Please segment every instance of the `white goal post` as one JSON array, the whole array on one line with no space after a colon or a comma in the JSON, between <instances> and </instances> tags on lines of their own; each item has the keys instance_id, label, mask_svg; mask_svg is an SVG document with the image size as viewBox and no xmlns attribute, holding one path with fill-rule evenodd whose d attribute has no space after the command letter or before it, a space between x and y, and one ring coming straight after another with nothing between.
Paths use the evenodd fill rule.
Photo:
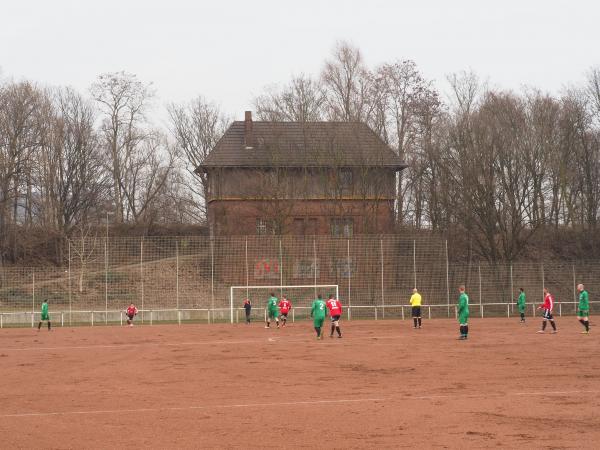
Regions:
<instances>
[{"instance_id":1,"label":"white goal post","mask_svg":"<svg viewBox=\"0 0 600 450\"><path fill-rule=\"evenodd\" d=\"M262 286L230 286L230 317L231 323L234 323L234 292L237 290L243 290L248 292L251 290L267 290L278 291L281 293L287 290L294 289L313 289L316 297L317 293L317 290L334 289L336 298L339 298L339 285L335 284L327 285L318 285L313 284L309 285L284 285Z\"/></svg>"}]
</instances>

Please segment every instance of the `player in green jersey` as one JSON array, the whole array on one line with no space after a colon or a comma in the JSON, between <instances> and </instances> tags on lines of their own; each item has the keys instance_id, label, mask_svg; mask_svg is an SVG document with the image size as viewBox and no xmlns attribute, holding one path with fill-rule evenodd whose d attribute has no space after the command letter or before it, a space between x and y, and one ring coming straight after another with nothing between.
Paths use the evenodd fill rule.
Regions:
<instances>
[{"instance_id":1,"label":"player in green jersey","mask_svg":"<svg viewBox=\"0 0 600 450\"><path fill-rule=\"evenodd\" d=\"M314 328L317 334L317 339L321 339L322 337L321 331L326 317L327 311L325 302L322 298L322 294L319 294L317 299L313 301L310 315L313 319Z\"/></svg>"},{"instance_id":2,"label":"player in green jersey","mask_svg":"<svg viewBox=\"0 0 600 450\"><path fill-rule=\"evenodd\" d=\"M43 300L43 302L41 306L41 316L40 321L38 325L38 331L40 331L42 323L42 322L46 321L47 323L48 331L52 330L51 329L51 325L50 318L48 310L48 305L47 300Z\"/></svg>"},{"instance_id":3,"label":"player in green jersey","mask_svg":"<svg viewBox=\"0 0 600 450\"><path fill-rule=\"evenodd\" d=\"M588 293L585 289L583 284L578 284L577 288L579 292L578 317L578 319L585 329L582 334L589 334L589 297Z\"/></svg>"},{"instance_id":4,"label":"player in green jersey","mask_svg":"<svg viewBox=\"0 0 600 450\"><path fill-rule=\"evenodd\" d=\"M457 310L458 315L458 319L460 327L460 333L459 340L463 340L467 339L468 335L468 329L469 307L469 300L468 296L465 291L465 286L460 284L459 289L459 298Z\"/></svg>"},{"instance_id":5,"label":"player in green jersey","mask_svg":"<svg viewBox=\"0 0 600 450\"><path fill-rule=\"evenodd\" d=\"M270 323L273 318L276 322L277 328L279 328L279 317L278 298L273 294L275 293L270 293L270 296L268 300L266 309L267 311L267 315L265 328L270 328Z\"/></svg>"},{"instance_id":6,"label":"player in green jersey","mask_svg":"<svg viewBox=\"0 0 600 450\"><path fill-rule=\"evenodd\" d=\"M517 300L517 304L519 311L521 319L520 321L521 323L525 323L526 298L526 295L523 288L521 286L519 296Z\"/></svg>"}]
</instances>

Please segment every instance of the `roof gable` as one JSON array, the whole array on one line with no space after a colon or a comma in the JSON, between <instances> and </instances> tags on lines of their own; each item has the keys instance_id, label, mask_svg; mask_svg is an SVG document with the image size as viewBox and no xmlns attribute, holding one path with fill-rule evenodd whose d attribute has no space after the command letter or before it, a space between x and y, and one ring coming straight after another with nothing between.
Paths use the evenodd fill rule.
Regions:
<instances>
[{"instance_id":1,"label":"roof gable","mask_svg":"<svg viewBox=\"0 0 600 450\"><path fill-rule=\"evenodd\" d=\"M361 166L382 166L400 170L406 166L394 152L364 123L338 122L274 122L258 121L252 122L252 148L245 145L245 125L243 121L235 121L229 128L198 169L205 169L223 167L313 167L336 166L344 167Z\"/></svg>"}]
</instances>

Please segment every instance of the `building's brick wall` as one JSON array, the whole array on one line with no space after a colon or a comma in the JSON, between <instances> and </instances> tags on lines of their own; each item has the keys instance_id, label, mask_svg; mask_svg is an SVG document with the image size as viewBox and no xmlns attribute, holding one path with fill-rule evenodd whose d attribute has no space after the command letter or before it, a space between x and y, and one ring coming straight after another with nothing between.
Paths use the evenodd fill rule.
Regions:
<instances>
[{"instance_id":1,"label":"building's brick wall","mask_svg":"<svg viewBox=\"0 0 600 450\"><path fill-rule=\"evenodd\" d=\"M352 234L368 234L390 233L393 229L393 200L364 200L360 199L346 200L286 200L274 201L238 200L213 200L208 203L208 213L212 230L216 235L251 235L258 234L257 225L257 219L263 219L269 223L267 234L272 233L271 223L276 223L277 231L283 234L310 234L327 235L332 233L331 224L331 219L352 219Z\"/></svg>"}]
</instances>

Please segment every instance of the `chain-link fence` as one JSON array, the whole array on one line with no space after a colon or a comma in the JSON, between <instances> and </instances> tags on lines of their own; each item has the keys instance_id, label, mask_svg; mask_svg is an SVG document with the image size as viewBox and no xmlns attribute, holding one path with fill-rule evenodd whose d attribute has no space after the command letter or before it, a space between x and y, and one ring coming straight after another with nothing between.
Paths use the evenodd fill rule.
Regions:
<instances>
[{"instance_id":1,"label":"chain-link fence","mask_svg":"<svg viewBox=\"0 0 600 450\"><path fill-rule=\"evenodd\" d=\"M48 300L53 321L65 324L92 324L121 323L123 310L132 302L141 310L137 320L147 323L159 321L219 321L240 320L241 300L248 295L254 303L254 317L261 318L267 293L260 290L238 290L233 298L231 286L305 286L302 290L289 289L288 295L297 306L306 308L318 292L325 296L330 292L320 292L319 285L337 285L341 301L351 312L350 318L401 318L409 313L406 307L412 288L417 287L422 294L427 314L433 317L453 317L458 285L465 284L470 297L472 313L484 316L512 315L519 288L524 287L529 304L541 303L543 287L548 287L555 297L561 314L574 314L577 302L576 284L584 282L592 300L599 289L600 262L526 262L492 265L482 262L456 263L448 253L447 242L431 237L412 239L395 236L358 236L350 239L321 236L311 237L195 237L111 238L92 237L68 242L65 252L67 262L64 267L5 267L0 270L0 326L23 325L35 322L42 300ZM278 295L286 293L286 288L279 287Z\"/></svg>"}]
</instances>

